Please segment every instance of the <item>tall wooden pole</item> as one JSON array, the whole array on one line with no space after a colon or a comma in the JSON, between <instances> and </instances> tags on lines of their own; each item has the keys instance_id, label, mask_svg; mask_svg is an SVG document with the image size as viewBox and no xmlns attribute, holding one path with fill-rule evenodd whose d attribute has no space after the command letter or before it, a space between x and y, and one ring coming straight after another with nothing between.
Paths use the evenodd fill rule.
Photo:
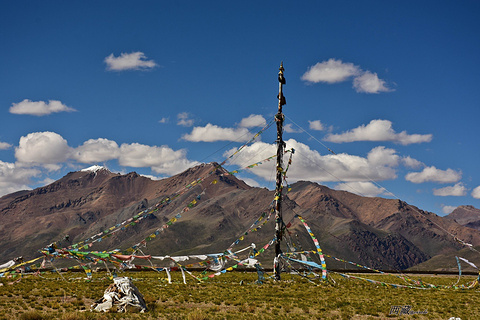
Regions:
<instances>
[{"instance_id":1,"label":"tall wooden pole","mask_svg":"<svg viewBox=\"0 0 480 320\"><path fill-rule=\"evenodd\" d=\"M283 128L284 116L282 112L282 106L286 104L286 101L282 91L283 85L287 83L283 75L284 70L282 61L279 71L278 77L279 83L278 106L278 112L275 116L277 127L277 147L276 178L275 203L275 239L276 237L275 246L274 271L274 279L278 280L282 279L280 275L281 271L280 261L281 251L280 247L282 239L282 235L283 223L281 207L282 203L283 161L283 157L285 146L283 139Z\"/></svg>"}]
</instances>

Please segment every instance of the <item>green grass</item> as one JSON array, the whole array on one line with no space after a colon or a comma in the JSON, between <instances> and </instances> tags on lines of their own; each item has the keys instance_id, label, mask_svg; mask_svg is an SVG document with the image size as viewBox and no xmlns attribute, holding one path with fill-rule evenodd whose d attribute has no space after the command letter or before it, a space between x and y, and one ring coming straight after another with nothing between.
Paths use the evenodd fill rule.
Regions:
<instances>
[{"instance_id":1,"label":"green grass","mask_svg":"<svg viewBox=\"0 0 480 320\"><path fill-rule=\"evenodd\" d=\"M145 314L133 313L124 316L113 313L97 313L89 311L91 303L102 297L104 291L111 282L103 273L96 274L93 281L87 282L81 278L82 273L65 273L66 282L57 274L46 274L41 277L26 276L18 283L9 286L7 279L0 279L0 319L14 320L19 319L56 319L71 320L110 319L306 319L391 319L397 318L432 319L447 319L454 317L465 319L475 319L480 313L480 305L478 301L478 288L469 290L439 289L422 290L403 288L392 288L359 280L345 279L333 274L334 282L312 284L297 276L282 274L282 281L276 283L269 279L263 285L255 284L256 273L231 272L198 284L193 278L189 278L186 285L182 283L180 273L172 273L174 284L167 284L164 273L146 272L134 272L121 274L132 278L135 284L144 296L149 310ZM410 305L412 310L419 311L427 310L428 314L411 316L389 315L391 306L401 306ZM449 285L457 281L455 276L423 276L422 280L438 285ZM367 275L370 279L401 284L400 279L391 276ZM466 277L463 282L471 281L475 277Z\"/></svg>"}]
</instances>

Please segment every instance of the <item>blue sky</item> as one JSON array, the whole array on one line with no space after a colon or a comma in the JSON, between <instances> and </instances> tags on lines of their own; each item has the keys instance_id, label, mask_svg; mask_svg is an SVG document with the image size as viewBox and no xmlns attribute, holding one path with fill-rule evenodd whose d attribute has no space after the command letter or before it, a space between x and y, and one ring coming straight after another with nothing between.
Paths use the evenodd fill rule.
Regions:
<instances>
[{"instance_id":1,"label":"blue sky","mask_svg":"<svg viewBox=\"0 0 480 320\"><path fill-rule=\"evenodd\" d=\"M363 1L359 2L328 1L207 1L96 1L16 1L2 4L0 12L0 195L47 184L72 171L99 164L121 173L133 171L156 179L171 176L201 162L221 161L268 123L276 112L278 87L277 76L279 64L283 60L287 82L284 88L287 148L296 148L288 181L309 180L363 195L399 198L423 209L443 215L459 205L480 206L479 136L480 66L480 3L476 1L430 1L412 2ZM248 165L274 154L275 130L274 125L226 165L231 170ZM238 176L255 186L274 187L273 161L242 173Z\"/></svg>"}]
</instances>

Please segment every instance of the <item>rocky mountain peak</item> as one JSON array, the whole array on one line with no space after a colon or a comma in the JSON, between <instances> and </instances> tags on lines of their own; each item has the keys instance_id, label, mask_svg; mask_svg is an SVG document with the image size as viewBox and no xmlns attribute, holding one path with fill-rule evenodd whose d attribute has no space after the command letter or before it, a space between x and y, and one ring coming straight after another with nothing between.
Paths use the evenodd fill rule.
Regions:
<instances>
[{"instance_id":1,"label":"rocky mountain peak","mask_svg":"<svg viewBox=\"0 0 480 320\"><path fill-rule=\"evenodd\" d=\"M96 165L89 167L81 170L79 171L86 172L92 172L97 173L99 171L105 171L110 172L107 168L102 166Z\"/></svg>"},{"instance_id":2,"label":"rocky mountain peak","mask_svg":"<svg viewBox=\"0 0 480 320\"><path fill-rule=\"evenodd\" d=\"M462 225L479 230L480 230L480 210L471 205L462 205L457 207L457 208L444 218L453 220Z\"/></svg>"}]
</instances>

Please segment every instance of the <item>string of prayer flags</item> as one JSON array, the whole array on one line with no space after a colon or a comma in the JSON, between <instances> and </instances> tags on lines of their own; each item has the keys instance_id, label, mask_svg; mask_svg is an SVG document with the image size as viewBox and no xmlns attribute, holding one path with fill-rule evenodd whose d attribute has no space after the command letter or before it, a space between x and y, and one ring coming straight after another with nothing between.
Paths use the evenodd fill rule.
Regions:
<instances>
[{"instance_id":1,"label":"string of prayer flags","mask_svg":"<svg viewBox=\"0 0 480 320\"><path fill-rule=\"evenodd\" d=\"M322 275L322 279L326 281L327 273L326 264L324 256L319 244L318 240L315 237L313 233L310 228L306 222L301 216L297 214L296 217L300 218L299 219L303 224L313 241L316 247L318 255L319 255L321 263Z\"/></svg>"}]
</instances>

